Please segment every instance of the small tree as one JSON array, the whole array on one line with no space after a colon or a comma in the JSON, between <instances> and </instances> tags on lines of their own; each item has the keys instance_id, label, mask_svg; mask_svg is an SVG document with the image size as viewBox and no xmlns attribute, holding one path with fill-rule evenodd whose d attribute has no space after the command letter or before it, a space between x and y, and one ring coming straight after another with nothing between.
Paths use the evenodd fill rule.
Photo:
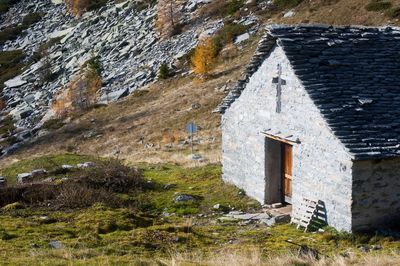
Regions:
<instances>
[{"instance_id":1,"label":"small tree","mask_svg":"<svg viewBox=\"0 0 400 266\"><path fill-rule=\"evenodd\" d=\"M174 35L178 31L181 17L182 15L179 9L179 5L176 0L159 0L157 6L157 19L155 25L156 29L160 34L161 39L166 39Z\"/></svg>"},{"instance_id":2,"label":"small tree","mask_svg":"<svg viewBox=\"0 0 400 266\"><path fill-rule=\"evenodd\" d=\"M71 105L74 111L82 111L86 110L90 107L96 102L97 94L98 90L101 88L102 82L101 78L96 71L90 68L86 68L75 80L73 80L69 88L71 96Z\"/></svg>"},{"instance_id":3,"label":"small tree","mask_svg":"<svg viewBox=\"0 0 400 266\"><path fill-rule=\"evenodd\" d=\"M81 17L84 12L89 6L91 1L89 0L65 0L66 5L67 4L69 11L73 14L78 17Z\"/></svg>"},{"instance_id":4,"label":"small tree","mask_svg":"<svg viewBox=\"0 0 400 266\"><path fill-rule=\"evenodd\" d=\"M102 67L96 64L97 68L93 68L93 64L89 62L82 67L78 75L69 83L67 87L63 88L60 93L56 96L52 106L53 111L57 117L64 117L74 112L80 112L86 110L96 103L97 93L102 85L102 81L101 77L98 72Z\"/></svg>"},{"instance_id":5,"label":"small tree","mask_svg":"<svg viewBox=\"0 0 400 266\"><path fill-rule=\"evenodd\" d=\"M212 38L206 38L200 41L200 42L195 49L195 50L194 54L191 59L193 67L194 72L197 74L204 75L208 75L209 73L213 68L215 63L216 55L216 48L214 42Z\"/></svg>"},{"instance_id":6,"label":"small tree","mask_svg":"<svg viewBox=\"0 0 400 266\"><path fill-rule=\"evenodd\" d=\"M60 90L60 92L55 95L52 105L52 109L54 113L57 118L63 118L67 116L71 109L70 107L71 105L71 96L68 88L64 88Z\"/></svg>"},{"instance_id":7,"label":"small tree","mask_svg":"<svg viewBox=\"0 0 400 266\"><path fill-rule=\"evenodd\" d=\"M164 64L160 64L162 65L160 66L158 75L159 79L166 79L170 77L171 75L170 70L167 64L166 63L162 63Z\"/></svg>"},{"instance_id":8,"label":"small tree","mask_svg":"<svg viewBox=\"0 0 400 266\"><path fill-rule=\"evenodd\" d=\"M51 69L52 67L49 55L47 50L45 50L41 52L40 56L43 58L42 61L43 62L41 68L40 66L39 72L40 82L43 84L51 81L55 78L55 74L52 73Z\"/></svg>"}]
</instances>

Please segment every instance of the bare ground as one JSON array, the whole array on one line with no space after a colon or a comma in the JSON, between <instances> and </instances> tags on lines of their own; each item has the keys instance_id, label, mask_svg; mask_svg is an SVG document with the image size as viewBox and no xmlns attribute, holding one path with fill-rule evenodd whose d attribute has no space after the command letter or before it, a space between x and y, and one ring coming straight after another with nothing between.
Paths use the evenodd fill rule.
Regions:
<instances>
[{"instance_id":1,"label":"bare ground","mask_svg":"<svg viewBox=\"0 0 400 266\"><path fill-rule=\"evenodd\" d=\"M318 23L340 25L361 25L372 26L395 25L400 25L400 18L392 18L384 13L387 11L367 11L364 6L373 1L367 0L304 0L295 10L295 15L284 19L283 14L279 14L267 22L290 24L307 23ZM391 0L393 8L400 7L400 0Z\"/></svg>"}]
</instances>

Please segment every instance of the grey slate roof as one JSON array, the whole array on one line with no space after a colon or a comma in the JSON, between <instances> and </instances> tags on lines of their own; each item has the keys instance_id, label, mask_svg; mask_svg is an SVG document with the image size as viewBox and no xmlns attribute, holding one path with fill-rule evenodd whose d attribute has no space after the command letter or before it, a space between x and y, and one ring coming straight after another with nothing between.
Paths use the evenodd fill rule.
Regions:
<instances>
[{"instance_id":1,"label":"grey slate roof","mask_svg":"<svg viewBox=\"0 0 400 266\"><path fill-rule=\"evenodd\" d=\"M369 27L335 27L323 25L299 25L295 26L279 25L267 26L267 33L261 42L261 47L244 75L244 81L240 81L217 109L218 112L224 113L244 89L249 78L269 55L271 49L276 43L282 47L291 64L294 71L304 86L309 95L321 112L328 125L353 156L356 160L371 159L400 156L400 28L394 27L375 28Z\"/></svg>"}]
</instances>

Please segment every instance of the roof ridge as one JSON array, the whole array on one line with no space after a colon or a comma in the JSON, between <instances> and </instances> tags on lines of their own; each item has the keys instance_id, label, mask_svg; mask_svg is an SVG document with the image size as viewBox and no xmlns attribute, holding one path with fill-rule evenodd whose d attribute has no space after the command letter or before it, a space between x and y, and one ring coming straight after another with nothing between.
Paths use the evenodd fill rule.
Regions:
<instances>
[{"instance_id":1,"label":"roof ridge","mask_svg":"<svg viewBox=\"0 0 400 266\"><path fill-rule=\"evenodd\" d=\"M383 30L390 29L400 30L400 26L392 25L373 26L363 25L337 25L331 24L315 23L311 23L289 24L279 24L276 23L272 24L267 24L264 26L266 30L267 31L275 29L296 28L302 28L335 29L361 29L359 30L366 29L364 30L373 29Z\"/></svg>"}]
</instances>

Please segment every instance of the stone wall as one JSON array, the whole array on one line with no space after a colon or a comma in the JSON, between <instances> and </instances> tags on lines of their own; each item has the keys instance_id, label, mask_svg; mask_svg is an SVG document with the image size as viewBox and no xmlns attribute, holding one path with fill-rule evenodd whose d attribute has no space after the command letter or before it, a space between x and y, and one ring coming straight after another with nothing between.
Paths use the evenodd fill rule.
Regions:
<instances>
[{"instance_id":1,"label":"stone wall","mask_svg":"<svg viewBox=\"0 0 400 266\"><path fill-rule=\"evenodd\" d=\"M284 137L292 135L291 139L299 139L301 143L293 146L293 208L297 208L301 197L307 197L323 201L326 207L328 223L340 230L351 231L351 207L352 165L351 158L337 138L330 131L317 108L309 97L298 79L294 74L289 62L281 48L277 46L272 51L270 56L251 78L242 94L231 106L222 117L223 164L223 179L245 190L248 195L263 203L268 197L266 190L268 179L265 169L266 164L265 160L266 138L261 132L268 131L274 134ZM276 72L277 64L281 64L283 72L282 78L287 81L282 90L282 113L276 113L276 85L272 84L272 79Z\"/></svg>"},{"instance_id":2,"label":"stone wall","mask_svg":"<svg viewBox=\"0 0 400 266\"><path fill-rule=\"evenodd\" d=\"M400 222L400 158L395 159L373 160L354 162L353 169L353 216L352 221L354 230L363 230L386 225L390 226L391 224Z\"/></svg>"}]
</instances>

